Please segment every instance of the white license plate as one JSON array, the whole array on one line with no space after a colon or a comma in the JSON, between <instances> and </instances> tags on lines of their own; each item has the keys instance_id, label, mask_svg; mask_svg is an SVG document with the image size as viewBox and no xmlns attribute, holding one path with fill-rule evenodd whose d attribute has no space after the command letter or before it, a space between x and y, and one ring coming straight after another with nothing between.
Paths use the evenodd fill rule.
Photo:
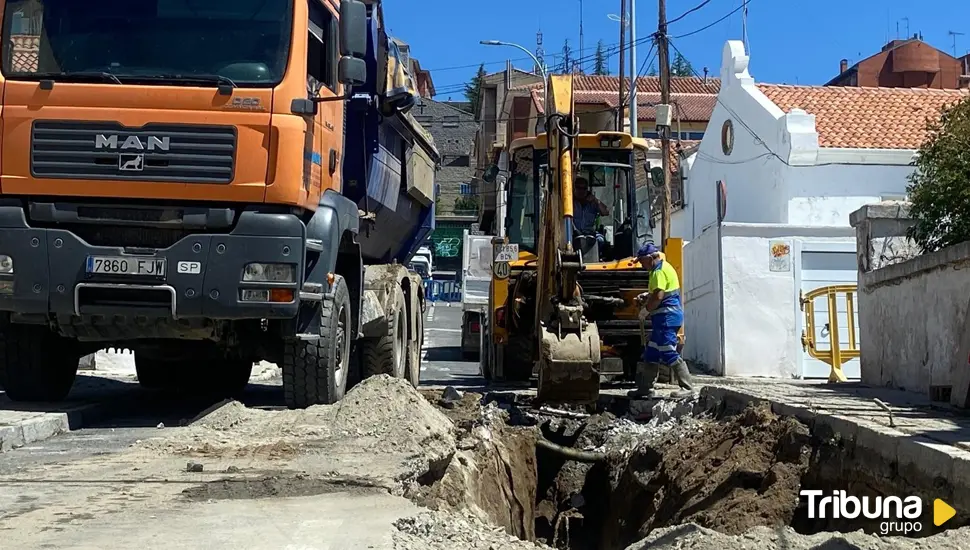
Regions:
<instances>
[{"instance_id":1,"label":"white license plate","mask_svg":"<svg viewBox=\"0 0 970 550\"><path fill-rule=\"evenodd\" d=\"M145 258L114 256L89 256L87 259L86 272L94 274L121 275L150 276L160 276L165 274L166 262L165 258Z\"/></svg>"}]
</instances>

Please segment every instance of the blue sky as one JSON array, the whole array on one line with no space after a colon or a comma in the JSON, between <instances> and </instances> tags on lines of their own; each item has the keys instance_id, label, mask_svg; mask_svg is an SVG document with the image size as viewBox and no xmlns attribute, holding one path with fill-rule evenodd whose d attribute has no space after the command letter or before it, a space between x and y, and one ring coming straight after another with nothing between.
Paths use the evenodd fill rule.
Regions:
<instances>
[{"instance_id":1,"label":"blue sky","mask_svg":"<svg viewBox=\"0 0 970 550\"><path fill-rule=\"evenodd\" d=\"M840 59L849 58L850 64L875 53L895 35L898 23L900 37L921 32L925 41L952 54L953 39L947 31L967 33L956 37L958 56L970 52L970 0L922 0L918 2L898 0L815 0L807 3L790 0L749 0L748 32L751 60L750 70L756 81L777 83L822 84L837 74ZM439 100L462 99L461 85L472 77L480 63L485 62L488 72L500 71L508 57L520 68L530 69L532 65L518 49L479 45L482 38L516 42L534 51L537 30L542 29L547 63L552 67L561 62L561 51L566 38L575 53L578 49L580 0L492 0L484 3L465 0L385 0L385 21L391 34L411 44L412 55L419 59L423 68L431 69ZM719 72L722 46L726 40L741 38L740 11L719 24L692 36L671 40L699 72L706 66L715 77ZM591 56L599 38L608 46L619 43L619 24L607 18L609 13L619 14L620 0L583 0L584 56ZM741 6L741 0L710 0L705 6L669 27L671 37L698 30ZM637 37L647 36L657 28L657 2L637 0ZM699 4L704 0L668 0L668 21ZM641 63L650 49L649 44L638 48L638 59ZM613 55L611 72L616 75L618 60Z\"/></svg>"}]
</instances>

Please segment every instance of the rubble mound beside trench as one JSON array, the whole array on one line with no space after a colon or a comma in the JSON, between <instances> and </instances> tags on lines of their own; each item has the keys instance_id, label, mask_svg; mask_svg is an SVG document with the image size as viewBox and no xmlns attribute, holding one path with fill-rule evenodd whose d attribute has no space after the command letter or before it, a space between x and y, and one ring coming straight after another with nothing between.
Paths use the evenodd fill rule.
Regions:
<instances>
[{"instance_id":1,"label":"rubble mound beside trench","mask_svg":"<svg viewBox=\"0 0 970 550\"><path fill-rule=\"evenodd\" d=\"M449 462L456 449L454 424L441 412L423 398L408 382L385 375L367 378L355 387L338 404L314 406L301 410L264 410L248 408L237 402L228 403L203 416L187 427L141 443L142 449L176 456L198 458L207 463L218 462L221 468L244 459L247 469L293 470L312 475L351 476L370 478L388 485L419 477Z\"/></svg>"}]
</instances>

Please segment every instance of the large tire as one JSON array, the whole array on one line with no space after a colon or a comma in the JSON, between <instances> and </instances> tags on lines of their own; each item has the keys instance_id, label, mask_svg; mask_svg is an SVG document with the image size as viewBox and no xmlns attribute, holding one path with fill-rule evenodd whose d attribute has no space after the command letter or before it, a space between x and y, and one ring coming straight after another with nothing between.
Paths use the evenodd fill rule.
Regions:
<instances>
[{"instance_id":1,"label":"large tire","mask_svg":"<svg viewBox=\"0 0 970 550\"><path fill-rule=\"evenodd\" d=\"M387 374L397 378L404 378L406 374L407 352L407 318L404 292L400 287L396 287L391 302L392 311L388 312L387 327L386 333L377 338L370 338L360 342L362 378L366 378L381 374Z\"/></svg>"},{"instance_id":2,"label":"large tire","mask_svg":"<svg viewBox=\"0 0 970 550\"><path fill-rule=\"evenodd\" d=\"M0 378L7 396L11 401L58 402L64 400L72 388L77 373L80 356L73 343L53 333L46 327L41 326L8 324L0 329Z\"/></svg>"},{"instance_id":3,"label":"large tire","mask_svg":"<svg viewBox=\"0 0 970 550\"><path fill-rule=\"evenodd\" d=\"M285 405L290 408L303 408L318 404L333 404L340 400L346 392L348 375L350 369L351 319L351 307L348 289L343 277L335 275L333 297L325 298L320 307L320 338L316 341L305 341L290 337L284 341L282 372Z\"/></svg>"},{"instance_id":4,"label":"large tire","mask_svg":"<svg viewBox=\"0 0 970 550\"><path fill-rule=\"evenodd\" d=\"M424 332L423 328L424 322L424 317L419 308L415 313L415 324L416 337L414 342L408 341L408 349L406 371L409 382L416 388L420 385L420 375L423 345Z\"/></svg>"}]
</instances>

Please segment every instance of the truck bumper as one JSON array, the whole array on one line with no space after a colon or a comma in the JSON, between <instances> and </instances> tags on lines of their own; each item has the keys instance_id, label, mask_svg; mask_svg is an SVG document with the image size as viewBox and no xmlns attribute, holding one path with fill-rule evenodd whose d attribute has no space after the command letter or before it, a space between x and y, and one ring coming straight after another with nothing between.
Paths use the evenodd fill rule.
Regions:
<instances>
[{"instance_id":1,"label":"truck bumper","mask_svg":"<svg viewBox=\"0 0 970 550\"><path fill-rule=\"evenodd\" d=\"M0 206L0 254L12 258L13 273L0 273L0 310L24 314L106 318L116 323L156 318L179 319L289 319L297 315L305 258L306 227L295 215L243 212L233 229L225 233L190 234L165 249L133 249L90 245L70 230L30 227L22 207ZM112 275L89 273L87 267L89 256L109 256L136 259L165 259L165 270L158 275ZM295 281L287 283L243 282L244 267L251 262L293 264ZM276 297L293 295L289 302L258 302L241 299L245 289L259 290L280 289Z\"/></svg>"}]
</instances>

